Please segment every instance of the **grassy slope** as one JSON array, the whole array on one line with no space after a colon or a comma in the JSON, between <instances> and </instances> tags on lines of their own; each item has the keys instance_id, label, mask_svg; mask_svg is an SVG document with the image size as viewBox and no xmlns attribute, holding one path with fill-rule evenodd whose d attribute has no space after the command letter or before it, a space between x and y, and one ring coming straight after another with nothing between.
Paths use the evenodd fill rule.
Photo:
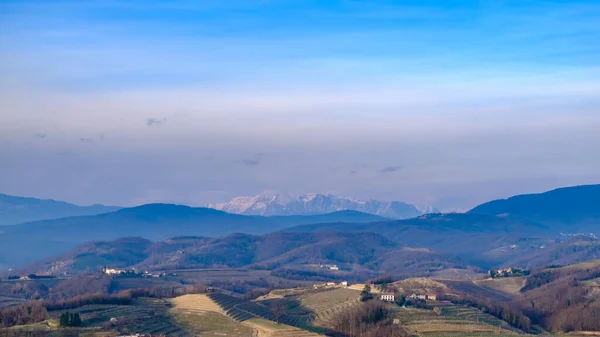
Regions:
<instances>
[{"instance_id":1,"label":"grassy slope","mask_svg":"<svg viewBox=\"0 0 600 337\"><path fill-rule=\"evenodd\" d=\"M504 293L510 294L514 296L519 296L521 288L525 285L526 277L507 277L505 278L499 278L493 279L479 280L475 281L476 284L490 289Z\"/></svg>"}]
</instances>

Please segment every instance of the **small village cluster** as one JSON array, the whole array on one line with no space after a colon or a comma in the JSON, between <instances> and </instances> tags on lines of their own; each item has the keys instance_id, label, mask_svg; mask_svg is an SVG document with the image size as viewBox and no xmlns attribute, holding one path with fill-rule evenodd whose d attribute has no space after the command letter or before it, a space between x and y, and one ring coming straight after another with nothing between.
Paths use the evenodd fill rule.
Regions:
<instances>
[{"instance_id":1,"label":"small village cluster","mask_svg":"<svg viewBox=\"0 0 600 337\"><path fill-rule=\"evenodd\" d=\"M331 270L338 271L339 269L340 268L336 265L322 264L320 264L319 267L321 268L325 268Z\"/></svg>"},{"instance_id":2,"label":"small village cluster","mask_svg":"<svg viewBox=\"0 0 600 337\"><path fill-rule=\"evenodd\" d=\"M414 293L406 298L413 300L414 300L418 299L427 301L429 300L434 301L437 299L437 295L433 294L418 294ZM389 292L385 292L380 294L380 300L390 302L394 302L396 299L396 295L393 293Z\"/></svg>"},{"instance_id":3,"label":"small village cluster","mask_svg":"<svg viewBox=\"0 0 600 337\"><path fill-rule=\"evenodd\" d=\"M342 281L342 282L336 284L335 282L329 282L321 284L317 284L313 285L313 288L316 289L330 288L339 287L348 287L349 285L350 284L346 281Z\"/></svg>"},{"instance_id":4,"label":"small village cluster","mask_svg":"<svg viewBox=\"0 0 600 337\"><path fill-rule=\"evenodd\" d=\"M488 272L488 276L492 278L503 277L524 276L529 275L530 271L524 269L518 268L509 267L505 268L496 270L489 270Z\"/></svg>"}]
</instances>

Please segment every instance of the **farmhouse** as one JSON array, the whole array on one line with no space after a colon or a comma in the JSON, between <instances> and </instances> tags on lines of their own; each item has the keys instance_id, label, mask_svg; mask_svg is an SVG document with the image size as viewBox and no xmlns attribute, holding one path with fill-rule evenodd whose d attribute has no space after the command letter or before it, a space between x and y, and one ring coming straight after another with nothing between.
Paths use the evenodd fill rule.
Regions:
<instances>
[{"instance_id":1,"label":"farmhouse","mask_svg":"<svg viewBox=\"0 0 600 337\"><path fill-rule=\"evenodd\" d=\"M339 267L337 265L321 264L318 266L321 268L326 268L330 270L335 270L335 271L339 270Z\"/></svg>"},{"instance_id":2,"label":"farmhouse","mask_svg":"<svg viewBox=\"0 0 600 337\"><path fill-rule=\"evenodd\" d=\"M408 297L411 299L415 299L428 300L436 300L437 298L438 297L434 294L414 294L414 293Z\"/></svg>"},{"instance_id":3,"label":"farmhouse","mask_svg":"<svg viewBox=\"0 0 600 337\"><path fill-rule=\"evenodd\" d=\"M103 272L108 275L118 275L126 272L125 271L125 270L120 269L108 268L104 268Z\"/></svg>"},{"instance_id":4,"label":"farmhouse","mask_svg":"<svg viewBox=\"0 0 600 337\"><path fill-rule=\"evenodd\" d=\"M395 301L395 297L394 293L382 293L380 297L381 300L383 301L387 301L391 302Z\"/></svg>"}]
</instances>

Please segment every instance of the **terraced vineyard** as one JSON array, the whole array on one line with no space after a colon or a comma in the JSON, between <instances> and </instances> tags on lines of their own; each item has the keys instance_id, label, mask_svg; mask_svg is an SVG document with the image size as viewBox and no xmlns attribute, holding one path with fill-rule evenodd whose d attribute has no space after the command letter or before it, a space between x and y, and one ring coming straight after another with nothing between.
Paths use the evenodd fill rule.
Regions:
<instances>
[{"instance_id":1,"label":"terraced vineyard","mask_svg":"<svg viewBox=\"0 0 600 337\"><path fill-rule=\"evenodd\" d=\"M114 318L120 321L118 329L123 331L144 334L174 336L175 337L189 335L183 329L172 321L166 311L169 307L169 303L165 301L157 299L141 299L133 305L88 305L67 311L80 314L82 319L87 327L100 327ZM57 319L63 311L53 311L51 314L52 318Z\"/></svg>"},{"instance_id":2,"label":"terraced vineyard","mask_svg":"<svg viewBox=\"0 0 600 337\"><path fill-rule=\"evenodd\" d=\"M218 293L214 293L207 295L223 309L228 316L240 321L245 321L260 318L270 321L276 321L276 318L273 314L268 306L251 301L247 301L227 295ZM313 315L307 315L299 316L287 313L280 317L279 322L282 324L307 330L320 332L323 329L312 327L311 324L313 320Z\"/></svg>"},{"instance_id":3,"label":"terraced vineyard","mask_svg":"<svg viewBox=\"0 0 600 337\"><path fill-rule=\"evenodd\" d=\"M169 300L174 308L185 313L200 314L207 312L216 312L222 314L226 314L222 307L216 304L211 298L206 295L202 294L191 294L189 295L185 295Z\"/></svg>"},{"instance_id":4,"label":"terraced vineyard","mask_svg":"<svg viewBox=\"0 0 600 337\"><path fill-rule=\"evenodd\" d=\"M509 336L521 334L521 332L508 326L505 322L499 320L476 309L467 307L452 305L445 305L440 307L442 308L442 314L438 316L430 310L418 309L411 308L398 311L395 317L400 320L400 324L416 334L424 336Z\"/></svg>"},{"instance_id":5,"label":"terraced vineyard","mask_svg":"<svg viewBox=\"0 0 600 337\"><path fill-rule=\"evenodd\" d=\"M300 300L303 306L310 309L314 312L314 319L317 324L321 325L325 325L332 315L356 304L359 303L360 293L359 291L345 288L338 288L330 291L314 293L300 298Z\"/></svg>"},{"instance_id":6,"label":"terraced vineyard","mask_svg":"<svg viewBox=\"0 0 600 337\"><path fill-rule=\"evenodd\" d=\"M243 323L238 322L222 314L215 312L185 312L176 310L173 314L174 320L180 325L186 328L192 336L216 336L239 337L247 337L254 336L253 332L253 328Z\"/></svg>"},{"instance_id":7,"label":"terraced vineyard","mask_svg":"<svg viewBox=\"0 0 600 337\"><path fill-rule=\"evenodd\" d=\"M12 297L0 296L0 308L1 308L14 305L20 303L24 302L25 300L20 298L14 297Z\"/></svg>"},{"instance_id":8,"label":"terraced vineyard","mask_svg":"<svg viewBox=\"0 0 600 337\"><path fill-rule=\"evenodd\" d=\"M319 336L316 334L296 327L305 323L292 315L284 315L280 320L282 324L275 324L273 315L268 307L255 302L247 301L231 296L220 293L212 293L208 295L195 294L182 296L171 300L176 319L184 326L190 326L193 331L195 326L205 334L208 327L216 335L225 336L250 336L246 327L252 327L261 331L265 336L290 337L295 336L304 337ZM243 323L243 325L236 325L233 321Z\"/></svg>"}]
</instances>

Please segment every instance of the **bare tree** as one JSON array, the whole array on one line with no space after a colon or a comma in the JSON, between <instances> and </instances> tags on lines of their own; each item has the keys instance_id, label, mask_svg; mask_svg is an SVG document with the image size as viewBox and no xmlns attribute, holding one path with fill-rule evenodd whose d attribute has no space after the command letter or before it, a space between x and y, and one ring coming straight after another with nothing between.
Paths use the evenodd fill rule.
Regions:
<instances>
[{"instance_id":1,"label":"bare tree","mask_svg":"<svg viewBox=\"0 0 600 337\"><path fill-rule=\"evenodd\" d=\"M270 305L270 310L277 324L278 323L279 325L282 316L286 314L287 308L286 304L282 301L272 301Z\"/></svg>"}]
</instances>

